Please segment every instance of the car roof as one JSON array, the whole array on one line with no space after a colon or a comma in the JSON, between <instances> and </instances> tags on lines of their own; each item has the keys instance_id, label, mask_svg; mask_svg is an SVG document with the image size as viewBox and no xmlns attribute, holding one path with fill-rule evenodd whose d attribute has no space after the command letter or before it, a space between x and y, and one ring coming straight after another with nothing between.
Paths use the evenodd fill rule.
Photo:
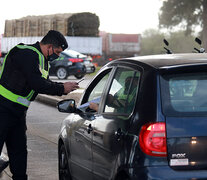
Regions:
<instances>
[{"instance_id":1,"label":"car roof","mask_svg":"<svg viewBox=\"0 0 207 180\"><path fill-rule=\"evenodd\" d=\"M124 59L119 59L121 60L128 61L133 63L137 63L145 64L152 67L152 68L161 69L169 69L171 68L191 66L198 65L207 65L207 53L187 53L185 54L170 54L154 55L144 56L132 57Z\"/></svg>"}]
</instances>

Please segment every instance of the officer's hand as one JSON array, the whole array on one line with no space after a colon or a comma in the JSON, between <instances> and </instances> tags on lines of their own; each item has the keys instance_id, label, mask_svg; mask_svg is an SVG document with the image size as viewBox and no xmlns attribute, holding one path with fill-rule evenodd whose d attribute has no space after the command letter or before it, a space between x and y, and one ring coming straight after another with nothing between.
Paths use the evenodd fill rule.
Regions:
<instances>
[{"instance_id":1,"label":"officer's hand","mask_svg":"<svg viewBox=\"0 0 207 180\"><path fill-rule=\"evenodd\" d=\"M64 93L67 94L77 89L78 87L79 89L79 87L78 83L74 82L66 82L62 85L64 85Z\"/></svg>"}]
</instances>

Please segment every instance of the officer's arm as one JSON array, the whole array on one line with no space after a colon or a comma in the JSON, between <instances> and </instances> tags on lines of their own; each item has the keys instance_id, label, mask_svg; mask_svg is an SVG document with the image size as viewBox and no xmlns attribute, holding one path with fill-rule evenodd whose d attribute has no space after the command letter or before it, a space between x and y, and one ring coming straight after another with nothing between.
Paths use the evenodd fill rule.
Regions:
<instances>
[{"instance_id":1,"label":"officer's arm","mask_svg":"<svg viewBox=\"0 0 207 180\"><path fill-rule=\"evenodd\" d=\"M32 89L39 93L53 95L63 95L64 93L64 85L61 83L53 82L43 78L39 68L39 61L38 56L35 52L31 52L31 50L24 49L26 50L22 50L21 53L17 53L15 58L17 62L18 67L22 72L26 78L27 82L31 88Z\"/></svg>"}]
</instances>

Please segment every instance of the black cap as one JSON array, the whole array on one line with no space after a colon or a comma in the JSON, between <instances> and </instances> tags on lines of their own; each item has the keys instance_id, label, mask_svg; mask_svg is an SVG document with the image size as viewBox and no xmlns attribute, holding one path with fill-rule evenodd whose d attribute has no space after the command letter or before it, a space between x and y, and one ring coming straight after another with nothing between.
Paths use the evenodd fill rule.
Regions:
<instances>
[{"instance_id":1,"label":"black cap","mask_svg":"<svg viewBox=\"0 0 207 180\"><path fill-rule=\"evenodd\" d=\"M64 50L68 48L68 44L65 38L59 31L51 30L50 30L42 40L45 43L50 43L54 45L55 46L61 47Z\"/></svg>"}]
</instances>

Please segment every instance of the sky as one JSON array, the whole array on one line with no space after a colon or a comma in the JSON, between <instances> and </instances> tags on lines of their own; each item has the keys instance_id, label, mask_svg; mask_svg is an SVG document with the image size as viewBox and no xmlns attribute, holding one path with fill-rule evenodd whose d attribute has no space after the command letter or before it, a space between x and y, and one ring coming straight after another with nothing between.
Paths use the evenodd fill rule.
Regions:
<instances>
[{"instance_id":1,"label":"sky","mask_svg":"<svg viewBox=\"0 0 207 180\"><path fill-rule=\"evenodd\" d=\"M100 25L99 30L108 32L113 33L118 33L139 34L143 33L147 29L154 28L154 29L158 28L159 21L158 18L158 14L159 10L162 5L162 0L62 0L56 1L50 0L37 0L33 1L25 0L5 0L1 1L0 20L0 34L3 34L4 28L5 20L17 19L31 15L47 15L59 13L72 13L89 12L94 13L98 16L100 21Z\"/></svg>"}]
</instances>

